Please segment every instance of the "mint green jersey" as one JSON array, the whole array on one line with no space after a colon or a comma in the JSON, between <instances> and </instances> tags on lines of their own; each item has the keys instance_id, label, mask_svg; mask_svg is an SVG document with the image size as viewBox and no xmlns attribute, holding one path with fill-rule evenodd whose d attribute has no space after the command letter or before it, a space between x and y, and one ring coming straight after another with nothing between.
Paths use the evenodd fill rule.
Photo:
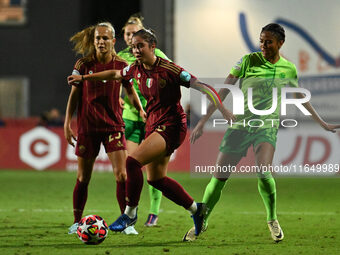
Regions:
<instances>
[{"instance_id":1,"label":"mint green jersey","mask_svg":"<svg viewBox=\"0 0 340 255\"><path fill-rule=\"evenodd\" d=\"M143 121L138 112L133 105L129 100L127 96L125 96L124 99L125 103L124 105L123 118L128 120L135 121ZM130 47L128 47L123 50L119 52L118 53L117 55L124 59L129 65L133 63L136 59L132 53ZM143 107L145 109L147 101L146 100L142 95L140 91L137 83L136 80L133 80L133 86L137 93ZM160 49L156 48L155 51L155 55L162 58L169 60L168 58Z\"/></svg>"},{"instance_id":2,"label":"mint green jersey","mask_svg":"<svg viewBox=\"0 0 340 255\"><path fill-rule=\"evenodd\" d=\"M281 88L287 86L294 87L298 87L297 71L295 65L282 57L274 64L271 63L264 58L261 52L256 52L244 56L231 70L230 73L240 79L240 87L244 96L244 115L237 115L237 120L228 128L244 130L250 132L256 132L260 129L267 128L273 128L278 129L279 125L279 116L281 100ZM257 115L251 112L248 107L248 96L249 88L252 88L252 105L257 110L268 110L272 108L273 88L277 88L277 106L274 112L267 115Z\"/></svg>"}]
</instances>

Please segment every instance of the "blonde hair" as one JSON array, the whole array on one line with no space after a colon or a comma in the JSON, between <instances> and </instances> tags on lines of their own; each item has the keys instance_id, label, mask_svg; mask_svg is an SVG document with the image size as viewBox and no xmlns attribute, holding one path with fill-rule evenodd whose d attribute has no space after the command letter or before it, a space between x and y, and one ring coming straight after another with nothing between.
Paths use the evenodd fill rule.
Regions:
<instances>
[{"instance_id":1,"label":"blonde hair","mask_svg":"<svg viewBox=\"0 0 340 255\"><path fill-rule=\"evenodd\" d=\"M112 32L112 38L115 38L115 31L111 23L109 22L101 22L94 25L86 28L79 32L78 32L70 38L70 41L74 44L74 48L73 49L76 53L81 55L85 58L85 62L91 61L95 55L96 52L94 44L94 37L95 31L97 27L105 27L109 28ZM114 48L113 46L112 51L112 55L120 59L118 60L122 60L122 59L118 57Z\"/></svg>"},{"instance_id":2,"label":"blonde hair","mask_svg":"<svg viewBox=\"0 0 340 255\"><path fill-rule=\"evenodd\" d=\"M122 32L124 32L126 27L129 25L138 25L142 30L144 27L144 26L142 22L145 19L139 14L141 13L138 13L131 15L128 20L125 24L123 28L122 27Z\"/></svg>"}]
</instances>

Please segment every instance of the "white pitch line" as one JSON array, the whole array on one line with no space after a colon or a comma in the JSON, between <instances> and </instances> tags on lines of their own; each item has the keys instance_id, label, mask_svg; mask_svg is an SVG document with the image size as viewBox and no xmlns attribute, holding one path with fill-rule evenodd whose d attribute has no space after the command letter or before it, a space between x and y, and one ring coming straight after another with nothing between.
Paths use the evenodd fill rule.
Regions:
<instances>
[{"instance_id":1,"label":"white pitch line","mask_svg":"<svg viewBox=\"0 0 340 255\"><path fill-rule=\"evenodd\" d=\"M17 209L6 209L0 208L0 213L13 212L28 213L26 212L39 213L66 213L72 212L72 209L47 209L41 208L25 209L21 208ZM289 212L285 211L284 212L280 211L276 212L280 215L299 215L320 216L326 215L328 216L335 215L339 215L339 213L335 212L317 212L293 211ZM265 211L231 211L228 213L235 214L256 215L266 215ZM92 209L84 211L87 213L111 213L114 211L110 210L101 210ZM168 214L175 214L179 213L179 211L173 210L161 210L161 213Z\"/></svg>"},{"instance_id":2,"label":"white pitch line","mask_svg":"<svg viewBox=\"0 0 340 255\"><path fill-rule=\"evenodd\" d=\"M326 215L336 215L340 213L332 212L299 212L295 211L289 212L285 212L277 211L277 214L282 215L309 215L313 216L313 215L317 216ZM267 213L258 211L253 212L249 211L242 211L240 212L232 212L230 213L237 214L247 214L245 215L254 214L264 215Z\"/></svg>"}]
</instances>

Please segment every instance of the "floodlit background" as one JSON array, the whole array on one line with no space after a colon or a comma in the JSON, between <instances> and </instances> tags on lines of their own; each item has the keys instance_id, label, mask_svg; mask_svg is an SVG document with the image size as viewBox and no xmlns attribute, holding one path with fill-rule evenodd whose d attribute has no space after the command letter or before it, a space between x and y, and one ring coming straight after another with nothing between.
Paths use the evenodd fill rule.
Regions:
<instances>
[{"instance_id":1,"label":"floodlit background","mask_svg":"<svg viewBox=\"0 0 340 255\"><path fill-rule=\"evenodd\" d=\"M340 14L340 2L336 0L272 0L121 0L0 0L0 224L0 254L203 254L339 254L339 179L340 148L340 133L327 133L293 107L285 117L297 120L297 128L280 128L273 166L303 169L297 173L277 172L278 205L278 213L286 238L279 246L272 243L265 221L265 210L258 194L255 175L237 175L250 178L231 178L211 218L208 231L196 243L183 244L180 239L192 225L192 220L184 210L163 197L158 228L143 228L143 220L148 214L149 199L147 187L143 189L136 228L140 235L132 237L111 234L101 246L84 247L75 236L67 236L67 228L72 222L72 192L76 178L77 160L73 148L66 143L63 132L63 120L70 88L65 81L79 56L75 56L68 38L87 26L109 20L115 27L117 36L116 51L126 48L121 30L130 15L139 12L145 17L144 25L155 30L158 37L158 46L171 60L211 85L222 83L232 67L243 55L259 50L259 34L262 27L271 22L278 22L286 29L286 41L281 51L282 55L296 65L301 86L311 91L313 105L323 118L329 122L340 123ZM172 156L169 166L170 176L179 181L197 201L201 200L209 175L193 175L195 166L215 165L219 145L227 126L212 127L210 120L202 137L192 146L187 139ZM100 214L111 224L118 212L114 191L115 185L110 163L102 147L95 164L89 192L89 198L84 214ZM200 118L200 95L183 88L182 104L186 111L191 130ZM237 167L254 165L253 148ZM233 99L228 95L225 104L231 108ZM212 118L221 118L217 112Z\"/></svg>"}]
</instances>

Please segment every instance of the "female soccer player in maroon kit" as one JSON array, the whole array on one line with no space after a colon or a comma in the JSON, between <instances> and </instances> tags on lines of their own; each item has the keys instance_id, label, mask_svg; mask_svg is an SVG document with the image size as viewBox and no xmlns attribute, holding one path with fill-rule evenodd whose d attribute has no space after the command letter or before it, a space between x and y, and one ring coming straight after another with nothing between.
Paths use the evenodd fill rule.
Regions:
<instances>
[{"instance_id":1,"label":"female soccer player in maroon kit","mask_svg":"<svg viewBox=\"0 0 340 255\"><path fill-rule=\"evenodd\" d=\"M69 229L69 234L75 233L83 212L87 198L87 192L95 160L97 156L102 142L111 162L116 180L117 186L116 195L122 214L126 206L125 197L125 189L126 174L125 163L127 155L125 146L124 129L124 124L122 118L122 110L119 104L119 98L121 86L121 81L103 80L105 81L82 81L73 84L69 97L67 105L64 127L65 139L74 147L73 139L77 140L76 149L76 154L78 157L78 162L77 181L73 193L74 224ZM70 41L74 43L76 52L85 56L77 61L74 67L73 74L89 74L112 69L121 69L127 66L126 62L118 57L114 49L115 39L115 33L114 29L110 23L105 22L87 28L71 37ZM128 81L123 80L122 84L125 88L130 99L143 116L145 114L135 91ZM76 139L71 127L71 118L77 107L77 139Z\"/></svg>"},{"instance_id":2,"label":"female soccer player in maroon kit","mask_svg":"<svg viewBox=\"0 0 340 255\"><path fill-rule=\"evenodd\" d=\"M199 235L203 224L204 204L196 203L178 182L166 176L169 159L174 150L180 146L186 135L186 116L180 103L180 85L193 88L210 95L209 100L217 102L218 108L226 119L236 119L222 104L215 91L209 86L200 82L192 75L176 64L155 56L154 52L157 41L153 31L142 29L135 33L132 40L132 51L138 61L122 70L111 70L89 75L72 75L68 77L69 84L83 80L129 80L133 78L137 80L141 92L147 100L147 111L146 134L145 139L131 155L126 159L127 179L127 203L125 211L109 228L114 231L122 231L127 227L134 224L137 219L137 208L143 183L142 166L146 165L147 179L149 184L162 191L164 196L191 212L195 226L195 234Z\"/></svg>"}]
</instances>

